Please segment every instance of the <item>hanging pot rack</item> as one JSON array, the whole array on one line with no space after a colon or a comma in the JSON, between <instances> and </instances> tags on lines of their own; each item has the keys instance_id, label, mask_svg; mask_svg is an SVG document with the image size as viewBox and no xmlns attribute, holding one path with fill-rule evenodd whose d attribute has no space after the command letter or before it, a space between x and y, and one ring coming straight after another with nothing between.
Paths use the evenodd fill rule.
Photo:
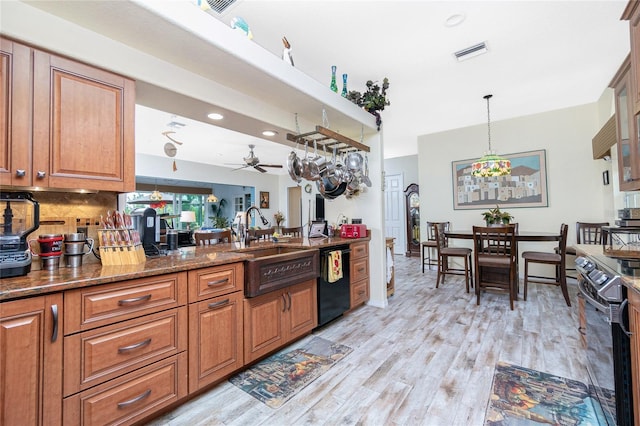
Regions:
<instances>
[{"instance_id":1,"label":"hanging pot rack","mask_svg":"<svg viewBox=\"0 0 640 426\"><path fill-rule=\"evenodd\" d=\"M309 147L313 147L316 143L319 150L333 150L334 145L338 152L362 151L366 152L370 152L370 148L367 146L352 139L317 124L315 131L299 134L287 133L287 140Z\"/></svg>"}]
</instances>

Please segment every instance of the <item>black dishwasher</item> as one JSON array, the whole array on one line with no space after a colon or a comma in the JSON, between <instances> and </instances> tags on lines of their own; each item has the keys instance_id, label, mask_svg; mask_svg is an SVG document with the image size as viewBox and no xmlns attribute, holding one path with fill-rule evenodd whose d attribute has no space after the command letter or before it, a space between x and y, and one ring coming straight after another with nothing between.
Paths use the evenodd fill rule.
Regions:
<instances>
[{"instance_id":1,"label":"black dishwasher","mask_svg":"<svg viewBox=\"0 0 640 426\"><path fill-rule=\"evenodd\" d=\"M318 328L339 317L350 308L350 271L349 256L350 250L348 245L341 245L320 250L320 275L318 279L317 286L318 322ZM328 282L330 258L333 251L341 251L342 269L342 277L334 282Z\"/></svg>"}]
</instances>

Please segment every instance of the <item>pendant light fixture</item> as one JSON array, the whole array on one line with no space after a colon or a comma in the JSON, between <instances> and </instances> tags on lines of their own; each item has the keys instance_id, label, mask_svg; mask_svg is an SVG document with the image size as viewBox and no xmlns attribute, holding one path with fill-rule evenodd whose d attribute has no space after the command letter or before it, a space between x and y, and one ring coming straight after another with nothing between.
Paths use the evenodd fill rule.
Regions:
<instances>
[{"instance_id":1,"label":"pendant light fixture","mask_svg":"<svg viewBox=\"0 0 640 426\"><path fill-rule=\"evenodd\" d=\"M487 102L488 132L488 140L489 150L478 160L472 164L472 175L476 177L484 177L505 176L511 174L511 164L510 160L501 157L492 150L491 143L490 112L489 105L489 101L492 96L493 95L489 94L483 97Z\"/></svg>"},{"instance_id":2,"label":"pendant light fixture","mask_svg":"<svg viewBox=\"0 0 640 426\"><path fill-rule=\"evenodd\" d=\"M157 180L155 186L155 187L153 192L150 194L149 199L151 201L161 201L163 197L162 198L162 194L158 191L157 186Z\"/></svg>"}]
</instances>

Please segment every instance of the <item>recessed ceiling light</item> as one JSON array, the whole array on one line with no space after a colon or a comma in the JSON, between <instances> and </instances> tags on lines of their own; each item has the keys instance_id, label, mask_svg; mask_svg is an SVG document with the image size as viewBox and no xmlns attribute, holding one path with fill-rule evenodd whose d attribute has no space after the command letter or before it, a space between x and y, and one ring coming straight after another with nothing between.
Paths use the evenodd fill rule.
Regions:
<instances>
[{"instance_id":1,"label":"recessed ceiling light","mask_svg":"<svg viewBox=\"0 0 640 426\"><path fill-rule=\"evenodd\" d=\"M461 24L465 19L467 17L462 13L457 13L452 15L445 20L445 26L450 27L454 27Z\"/></svg>"},{"instance_id":2,"label":"recessed ceiling light","mask_svg":"<svg viewBox=\"0 0 640 426\"><path fill-rule=\"evenodd\" d=\"M277 131L271 130L266 130L262 132L262 135L271 137L277 135L278 133Z\"/></svg>"},{"instance_id":3,"label":"recessed ceiling light","mask_svg":"<svg viewBox=\"0 0 640 426\"><path fill-rule=\"evenodd\" d=\"M209 115L208 113L208 118L212 119L213 120L219 120L223 119L223 115L218 113L210 113Z\"/></svg>"}]
</instances>

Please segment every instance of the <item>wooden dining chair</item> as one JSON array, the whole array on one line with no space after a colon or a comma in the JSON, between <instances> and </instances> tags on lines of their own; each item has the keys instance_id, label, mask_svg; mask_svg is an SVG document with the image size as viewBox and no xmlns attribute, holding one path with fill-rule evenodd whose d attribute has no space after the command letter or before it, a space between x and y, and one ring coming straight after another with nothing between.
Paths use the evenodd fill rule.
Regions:
<instances>
[{"instance_id":1,"label":"wooden dining chair","mask_svg":"<svg viewBox=\"0 0 640 426\"><path fill-rule=\"evenodd\" d=\"M610 225L609 222L576 222L576 244L605 245L608 241L608 233L602 228ZM576 247L574 246L566 246L566 255L573 256L577 256ZM575 271L575 268L569 267L568 266L567 271ZM554 252L559 253L559 247L556 247Z\"/></svg>"},{"instance_id":2,"label":"wooden dining chair","mask_svg":"<svg viewBox=\"0 0 640 426\"><path fill-rule=\"evenodd\" d=\"M480 305L480 294L484 290L508 292L509 297L510 309L513 310L517 292L517 248L515 227L506 225L497 227L485 227L473 226L475 281L476 304Z\"/></svg>"},{"instance_id":3,"label":"wooden dining chair","mask_svg":"<svg viewBox=\"0 0 640 426\"><path fill-rule=\"evenodd\" d=\"M470 248L458 247L449 247L448 240L445 235L446 222L439 222L434 224L436 243L437 241L436 249L438 261L437 272L436 288L438 288L441 279L444 284L445 275L464 275L465 281L466 292L469 293L470 285L473 286L472 260L471 259L472 251ZM449 267L449 258L462 258L464 262L464 269L454 268Z\"/></svg>"},{"instance_id":4,"label":"wooden dining chair","mask_svg":"<svg viewBox=\"0 0 640 426\"><path fill-rule=\"evenodd\" d=\"M566 302L567 306L571 306L566 280L566 247L567 241L568 225L563 223L560 229L560 235L558 251L551 252L527 251L522 253L522 257L525 261L524 280L524 300L527 301L527 296L528 282L530 281L545 284L552 284L561 287L562 292ZM547 264L555 266L555 277L529 275L529 263Z\"/></svg>"},{"instance_id":5,"label":"wooden dining chair","mask_svg":"<svg viewBox=\"0 0 640 426\"><path fill-rule=\"evenodd\" d=\"M256 240L269 240L273 234L274 232L274 228L268 228L266 229L250 229L248 232L249 237Z\"/></svg>"},{"instance_id":6,"label":"wooden dining chair","mask_svg":"<svg viewBox=\"0 0 640 426\"><path fill-rule=\"evenodd\" d=\"M303 227L300 226L296 227L283 227L282 230L282 234L285 235L291 235L295 237L302 237L302 228Z\"/></svg>"},{"instance_id":7,"label":"wooden dining chair","mask_svg":"<svg viewBox=\"0 0 640 426\"><path fill-rule=\"evenodd\" d=\"M427 240L421 242L422 274L425 270L425 264L428 265L428 270L433 265L437 265L437 255L433 260L431 255L433 250L437 250L437 243L435 235L435 223L445 223L444 230L446 233L450 228L450 222L433 222L427 221Z\"/></svg>"},{"instance_id":8,"label":"wooden dining chair","mask_svg":"<svg viewBox=\"0 0 640 426\"><path fill-rule=\"evenodd\" d=\"M219 243L232 243L231 230L223 230L225 231L201 232L194 233L194 237L196 246L202 246L211 245Z\"/></svg>"}]
</instances>

